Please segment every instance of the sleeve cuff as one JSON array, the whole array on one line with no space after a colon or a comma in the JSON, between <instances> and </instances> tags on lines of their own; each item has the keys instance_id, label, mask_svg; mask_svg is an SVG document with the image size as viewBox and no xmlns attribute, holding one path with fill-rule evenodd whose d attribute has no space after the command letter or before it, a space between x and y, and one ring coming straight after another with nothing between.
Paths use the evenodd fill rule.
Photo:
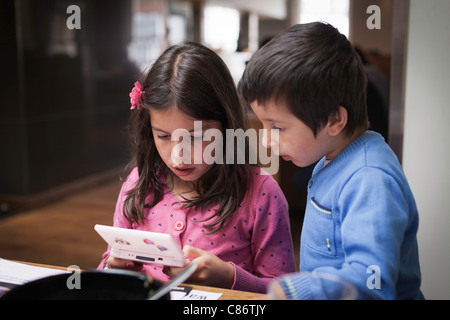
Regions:
<instances>
[{"instance_id":1,"label":"sleeve cuff","mask_svg":"<svg viewBox=\"0 0 450 320\"><path fill-rule=\"evenodd\" d=\"M296 277L295 275L288 275L290 276L285 276L280 279L279 282L284 291L288 300L309 300L313 299L313 295L311 291L311 285L307 278Z\"/></svg>"},{"instance_id":2,"label":"sleeve cuff","mask_svg":"<svg viewBox=\"0 0 450 320\"><path fill-rule=\"evenodd\" d=\"M236 265L232 262L228 262L233 265L235 270L234 281L231 289L234 290L248 291L262 293L266 293L268 285L273 279L267 278L260 278L256 276Z\"/></svg>"}]
</instances>

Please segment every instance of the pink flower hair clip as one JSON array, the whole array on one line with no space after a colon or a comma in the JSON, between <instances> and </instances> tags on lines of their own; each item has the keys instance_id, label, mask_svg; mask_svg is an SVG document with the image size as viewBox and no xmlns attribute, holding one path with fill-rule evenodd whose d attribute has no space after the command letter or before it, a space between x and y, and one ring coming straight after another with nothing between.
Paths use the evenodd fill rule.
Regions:
<instances>
[{"instance_id":1,"label":"pink flower hair clip","mask_svg":"<svg viewBox=\"0 0 450 320\"><path fill-rule=\"evenodd\" d=\"M142 91L141 85L139 82L135 82L134 87L129 95L130 96L131 108L130 107L131 110L136 109L134 108L140 109L141 99L141 97L144 92L145 91Z\"/></svg>"}]
</instances>

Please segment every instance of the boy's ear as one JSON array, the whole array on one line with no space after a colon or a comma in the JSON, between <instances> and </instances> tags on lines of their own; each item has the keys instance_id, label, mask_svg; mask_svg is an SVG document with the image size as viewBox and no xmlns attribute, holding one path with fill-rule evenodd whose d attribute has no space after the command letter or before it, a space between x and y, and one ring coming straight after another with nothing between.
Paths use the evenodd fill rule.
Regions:
<instances>
[{"instance_id":1,"label":"boy's ear","mask_svg":"<svg viewBox=\"0 0 450 320\"><path fill-rule=\"evenodd\" d=\"M328 133L331 136L336 136L342 132L345 127L347 123L348 117L347 111L344 107L340 106L339 106L337 112L330 115L328 121L327 125Z\"/></svg>"}]
</instances>

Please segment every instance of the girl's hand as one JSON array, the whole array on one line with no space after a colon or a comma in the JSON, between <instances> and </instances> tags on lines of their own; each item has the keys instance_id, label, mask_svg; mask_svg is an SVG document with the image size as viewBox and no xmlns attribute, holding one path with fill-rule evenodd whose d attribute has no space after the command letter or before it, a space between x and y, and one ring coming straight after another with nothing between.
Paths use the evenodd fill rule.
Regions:
<instances>
[{"instance_id":1,"label":"girl's hand","mask_svg":"<svg viewBox=\"0 0 450 320\"><path fill-rule=\"evenodd\" d=\"M186 282L202 285L225 288L231 288L234 281L234 272L235 274L234 266L230 263L224 261L209 252L187 245L183 249L186 259L186 265L183 267L172 267L164 266L164 272L172 278L184 270L191 262L195 262L197 265L197 269Z\"/></svg>"},{"instance_id":2,"label":"girl's hand","mask_svg":"<svg viewBox=\"0 0 450 320\"><path fill-rule=\"evenodd\" d=\"M134 271L141 271L142 269L143 264L135 261L128 260L112 257L110 256L107 261L107 265L112 269L122 269Z\"/></svg>"}]
</instances>

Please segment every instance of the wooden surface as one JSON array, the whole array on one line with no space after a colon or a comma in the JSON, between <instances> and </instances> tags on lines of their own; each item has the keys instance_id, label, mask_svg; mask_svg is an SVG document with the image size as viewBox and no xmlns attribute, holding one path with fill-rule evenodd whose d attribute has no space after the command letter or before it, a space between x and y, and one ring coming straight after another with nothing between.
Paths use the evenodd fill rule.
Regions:
<instances>
[{"instance_id":1,"label":"wooden surface","mask_svg":"<svg viewBox=\"0 0 450 320\"><path fill-rule=\"evenodd\" d=\"M97 267L101 260L103 252L107 249L106 242L94 231L94 224L112 225L114 209L122 182L117 179L93 188L86 189L82 192L75 193L51 203L24 211L18 212L13 215L4 218L0 217L0 258L23 261L31 261L44 264L62 266L77 265L82 269L93 269Z\"/></svg>"},{"instance_id":2,"label":"wooden surface","mask_svg":"<svg viewBox=\"0 0 450 320\"><path fill-rule=\"evenodd\" d=\"M189 284L185 284L193 288L193 289L217 293L223 293L219 300L252 300L265 299L266 296L263 294L234 290L204 286ZM20 261L15 261L13 262L24 263L30 265L41 267L66 271L67 269L66 267L56 266L36 263Z\"/></svg>"}]
</instances>

